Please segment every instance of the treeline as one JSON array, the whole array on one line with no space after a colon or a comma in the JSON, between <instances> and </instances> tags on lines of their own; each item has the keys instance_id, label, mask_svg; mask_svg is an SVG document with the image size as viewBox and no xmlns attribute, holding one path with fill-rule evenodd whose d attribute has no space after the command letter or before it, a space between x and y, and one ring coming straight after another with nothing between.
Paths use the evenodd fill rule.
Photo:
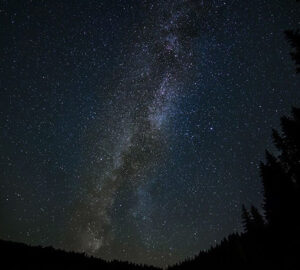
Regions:
<instances>
[{"instance_id":1,"label":"treeline","mask_svg":"<svg viewBox=\"0 0 300 270\"><path fill-rule=\"evenodd\" d=\"M122 262L115 260L110 262L98 258L86 256L85 253L68 252L50 247L33 246L29 246L25 244L0 240L0 269L54 269L58 267L65 269L102 269L106 270L121 269L127 270L128 269L138 270L142 269L149 270L156 270L159 269L152 266L143 265L139 265L127 262Z\"/></svg>"}]
</instances>

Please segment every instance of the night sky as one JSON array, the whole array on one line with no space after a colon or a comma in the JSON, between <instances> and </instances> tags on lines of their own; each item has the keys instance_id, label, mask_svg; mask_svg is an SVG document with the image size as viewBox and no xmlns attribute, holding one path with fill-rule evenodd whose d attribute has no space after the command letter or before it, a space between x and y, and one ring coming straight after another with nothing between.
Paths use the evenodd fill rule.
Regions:
<instances>
[{"instance_id":1,"label":"night sky","mask_svg":"<svg viewBox=\"0 0 300 270\"><path fill-rule=\"evenodd\" d=\"M290 49L282 31L299 27L300 6L293 0L202 0L102 0L47 0L41 1L0 0L0 239L78 251L106 259L117 259L163 266L177 262L210 247L232 232L241 232L241 204L261 206L262 194L258 165L263 158L265 148L271 148L271 128L278 128L280 115L288 114L292 106L300 106L299 80L296 76L294 63L290 59Z\"/></svg>"}]
</instances>

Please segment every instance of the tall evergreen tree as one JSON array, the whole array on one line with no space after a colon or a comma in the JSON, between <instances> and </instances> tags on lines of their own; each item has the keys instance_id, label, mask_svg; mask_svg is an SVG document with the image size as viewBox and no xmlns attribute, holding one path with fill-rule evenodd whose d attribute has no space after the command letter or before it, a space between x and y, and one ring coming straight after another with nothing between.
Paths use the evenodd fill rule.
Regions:
<instances>
[{"instance_id":1,"label":"tall evergreen tree","mask_svg":"<svg viewBox=\"0 0 300 270\"><path fill-rule=\"evenodd\" d=\"M251 217L245 206L246 205L242 205L242 221L244 230L247 234L250 230L251 232L251 226L252 220L251 222Z\"/></svg>"},{"instance_id":2,"label":"tall evergreen tree","mask_svg":"<svg viewBox=\"0 0 300 270\"><path fill-rule=\"evenodd\" d=\"M297 73L300 73L300 35L299 30L286 30L285 33L287 39L290 44L294 49L291 53L290 53L293 60L295 61L296 65L296 69Z\"/></svg>"},{"instance_id":3,"label":"tall evergreen tree","mask_svg":"<svg viewBox=\"0 0 300 270\"><path fill-rule=\"evenodd\" d=\"M294 50L290 53L292 58L295 62L296 66L296 69L297 73L300 73L300 34L299 29L295 30L286 30L285 33L286 38L293 49ZM300 0L296 0L296 2L300 2Z\"/></svg>"},{"instance_id":4,"label":"tall evergreen tree","mask_svg":"<svg viewBox=\"0 0 300 270\"><path fill-rule=\"evenodd\" d=\"M255 230L261 230L264 226L264 221L262 215L260 214L258 209L252 205L251 207L251 211L253 226Z\"/></svg>"},{"instance_id":5,"label":"tall evergreen tree","mask_svg":"<svg viewBox=\"0 0 300 270\"><path fill-rule=\"evenodd\" d=\"M283 186L285 185L285 181L286 175L277 158L273 156L270 152L266 151L266 164L261 163L260 167L261 169L261 175L263 184L264 192L264 205L265 214L267 221L271 224L278 224L280 221L284 211L283 206L284 200L282 197Z\"/></svg>"},{"instance_id":6,"label":"tall evergreen tree","mask_svg":"<svg viewBox=\"0 0 300 270\"><path fill-rule=\"evenodd\" d=\"M274 231L281 240L284 239L290 247L295 246L300 239L300 235L299 231L300 225L300 170L300 108L292 108L292 117L281 117L281 134L273 129L273 137L274 143L279 152L277 158L266 150L266 163L261 163L261 173L264 190L264 195L265 199L264 204L264 208L269 227Z\"/></svg>"}]
</instances>

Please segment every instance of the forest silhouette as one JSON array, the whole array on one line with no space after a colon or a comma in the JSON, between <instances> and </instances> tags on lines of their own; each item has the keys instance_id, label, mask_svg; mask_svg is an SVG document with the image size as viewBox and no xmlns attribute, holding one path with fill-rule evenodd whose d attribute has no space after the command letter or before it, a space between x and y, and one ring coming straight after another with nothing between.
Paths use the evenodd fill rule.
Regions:
<instances>
[{"instance_id":1,"label":"forest silhouette","mask_svg":"<svg viewBox=\"0 0 300 270\"><path fill-rule=\"evenodd\" d=\"M234 233L225 238L217 245L201 252L193 258L190 258L167 268L171 270L188 269L219 269L223 268L238 269L251 269L255 267L269 269L299 269L300 217L300 108L293 107L290 118L284 115L281 119L281 132L273 130L272 135L274 144L279 154L275 155L266 150L266 160L260 164L260 172L263 188L264 199L262 207L263 213L259 211L257 207L253 206L248 209L243 205L241 212L244 233ZM2 269L53 269L53 267L64 267L64 269L78 268L97 269L160 269L152 266L140 265L127 262L113 261L108 262L98 258L90 257L83 253L68 252L48 247L34 247L24 244L0 240L0 256ZM285 35L292 48L291 56L296 65L296 72L300 74L300 35L299 30L287 30Z\"/></svg>"}]
</instances>

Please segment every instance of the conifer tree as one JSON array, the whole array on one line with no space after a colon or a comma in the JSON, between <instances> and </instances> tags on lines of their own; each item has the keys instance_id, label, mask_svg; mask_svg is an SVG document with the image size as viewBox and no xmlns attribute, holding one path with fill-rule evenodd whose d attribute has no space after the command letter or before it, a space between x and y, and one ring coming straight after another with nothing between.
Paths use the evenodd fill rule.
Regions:
<instances>
[{"instance_id":1,"label":"conifer tree","mask_svg":"<svg viewBox=\"0 0 300 270\"><path fill-rule=\"evenodd\" d=\"M242 205L242 221L244 230L247 234L250 230L251 232L251 226L252 220L251 222L251 217L245 206L246 205Z\"/></svg>"},{"instance_id":2,"label":"conifer tree","mask_svg":"<svg viewBox=\"0 0 300 270\"><path fill-rule=\"evenodd\" d=\"M290 52L292 58L295 62L296 66L296 69L297 73L300 73L300 34L299 30L286 30L285 33L287 39L290 44L294 49L291 53Z\"/></svg>"},{"instance_id":3,"label":"conifer tree","mask_svg":"<svg viewBox=\"0 0 300 270\"><path fill-rule=\"evenodd\" d=\"M294 232L294 236L298 235L297 231L300 225L299 221L300 213L300 191L299 186L300 180L300 109L296 108L292 108L292 118L284 117L281 118L281 134L274 130L273 133L273 137L274 143L279 152L278 157L276 157L266 150L266 163L261 163L261 173L264 190L264 195L265 199L264 204L265 215L269 225L279 230L291 233Z\"/></svg>"},{"instance_id":4,"label":"conifer tree","mask_svg":"<svg viewBox=\"0 0 300 270\"><path fill-rule=\"evenodd\" d=\"M253 223L254 228L257 230L259 230L263 228L264 226L264 221L262 216L259 212L257 208L252 205L251 208L251 212Z\"/></svg>"}]
</instances>

